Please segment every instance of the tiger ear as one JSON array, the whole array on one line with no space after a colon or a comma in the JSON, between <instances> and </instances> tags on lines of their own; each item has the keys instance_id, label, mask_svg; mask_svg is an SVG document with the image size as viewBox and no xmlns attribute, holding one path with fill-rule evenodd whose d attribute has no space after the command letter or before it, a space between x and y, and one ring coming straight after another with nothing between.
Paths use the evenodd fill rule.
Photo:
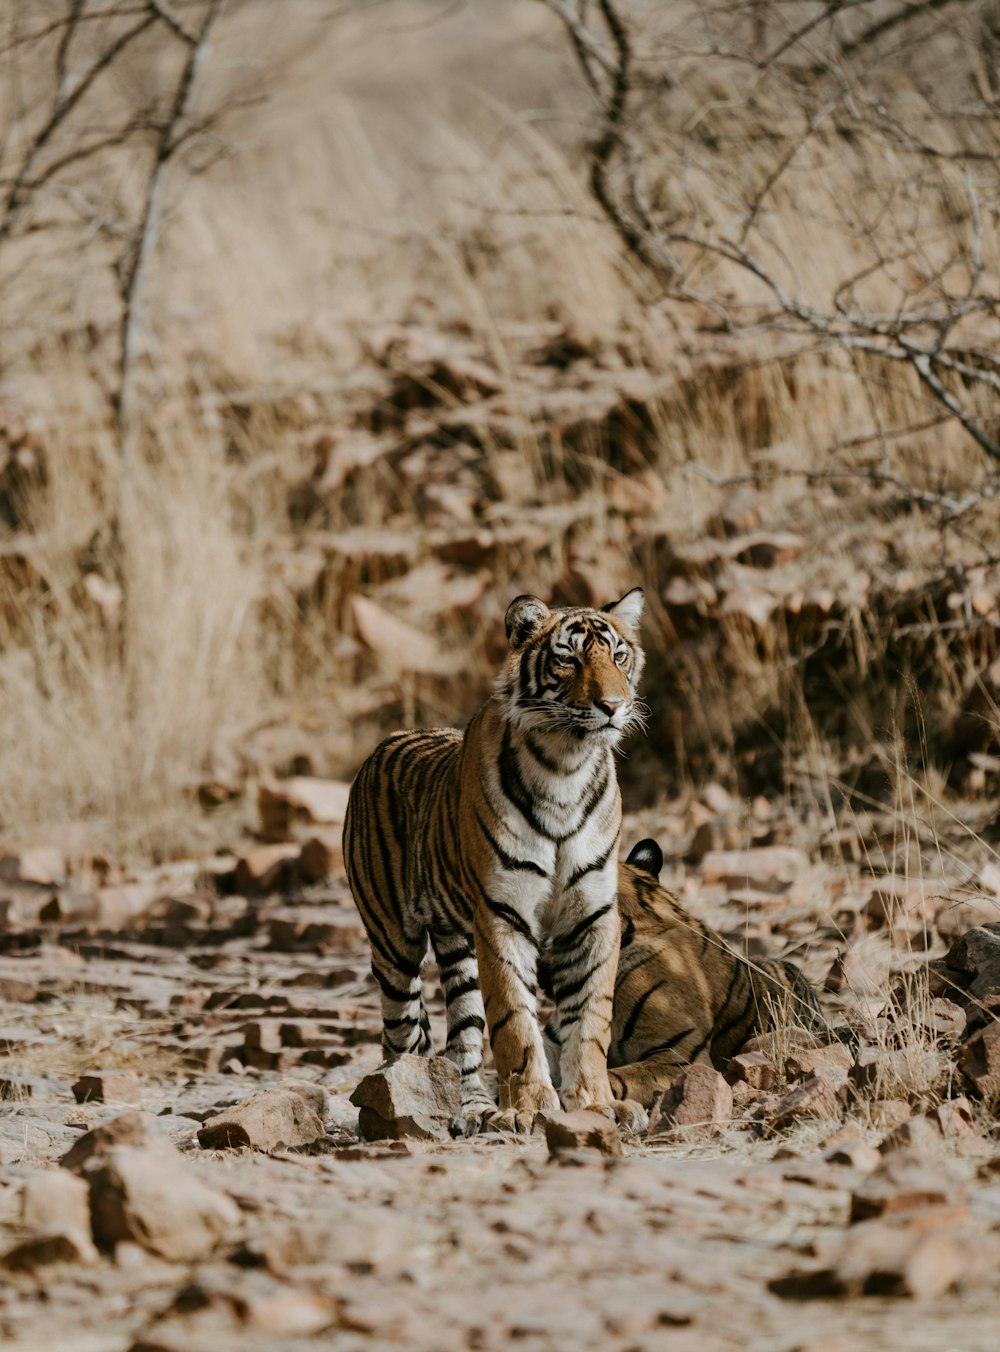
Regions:
<instances>
[{"instance_id":1,"label":"tiger ear","mask_svg":"<svg viewBox=\"0 0 1000 1352\"><path fill-rule=\"evenodd\" d=\"M626 858L625 863L654 878L658 878L663 866L663 854L659 845L653 838L646 838L635 845Z\"/></svg>"},{"instance_id":2,"label":"tiger ear","mask_svg":"<svg viewBox=\"0 0 1000 1352\"><path fill-rule=\"evenodd\" d=\"M539 598L529 595L521 595L513 600L506 611L505 620L506 635L513 648L520 647L539 632L550 615L548 607Z\"/></svg>"},{"instance_id":3,"label":"tiger ear","mask_svg":"<svg viewBox=\"0 0 1000 1352\"><path fill-rule=\"evenodd\" d=\"M635 640L638 636L638 629L644 606L644 595L641 587L635 587L618 600L604 606L603 611L614 618L628 638Z\"/></svg>"}]
</instances>

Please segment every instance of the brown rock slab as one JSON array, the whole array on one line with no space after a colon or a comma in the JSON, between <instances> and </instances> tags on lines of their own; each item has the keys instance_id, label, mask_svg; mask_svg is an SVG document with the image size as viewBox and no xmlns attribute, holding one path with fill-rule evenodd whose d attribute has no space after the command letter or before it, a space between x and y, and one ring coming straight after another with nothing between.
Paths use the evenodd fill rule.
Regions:
<instances>
[{"instance_id":1,"label":"brown rock slab","mask_svg":"<svg viewBox=\"0 0 1000 1352\"><path fill-rule=\"evenodd\" d=\"M233 885L238 893L248 895L282 890L291 879L293 863L298 859L300 847L292 842L269 845L260 845L238 860L233 875Z\"/></svg>"},{"instance_id":2,"label":"brown rock slab","mask_svg":"<svg viewBox=\"0 0 1000 1352\"><path fill-rule=\"evenodd\" d=\"M297 861L297 872L302 881L308 883L324 882L333 873L343 867L343 850L341 831L327 830L317 832L308 838L303 845Z\"/></svg>"},{"instance_id":3,"label":"brown rock slab","mask_svg":"<svg viewBox=\"0 0 1000 1352\"><path fill-rule=\"evenodd\" d=\"M965 1083L971 1092L992 1106L1000 1100L1000 1022L991 1021L964 1044L959 1053L958 1064Z\"/></svg>"},{"instance_id":4,"label":"brown rock slab","mask_svg":"<svg viewBox=\"0 0 1000 1352\"><path fill-rule=\"evenodd\" d=\"M20 1216L22 1225L28 1230L38 1235L50 1235L61 1233L64 1229L89 1234L90 1226L89 1191L86 1183L74 1175L57 1168L28 1177L22 1187Z\"/></svg>"},{"instance_id":5,"label":"brown rock slab","mask_svg":"<svg viewBox=\"0 0 1000 1352\"><path fill-rule=\"evenodd\" d=\"M308 1145L325 1138L324 1123L318 1111L320 1100L316 1097L311 1104L301 1088L281 1086L260 1091L207 1120L197 1134L200 1145L205 1149L249 1148L267 1153ZM325 1091L319 1091L323 1096L323 1106L325 1111Z\"/></svg>"},{"instance_id":6,"label":"brown rock slab","mask_svg":"<svg viewBox=\"0 0 1000 1352\"><path fill-rule=\"evenodd\" d=\"M941 1168L904 1163L881 1168L851 1194L850 1220L854 1222L880 1217L898 1216L929 1209L936 1210L935 1222L947 1216L957 1218L964 1216L967 1206L963 1192L951 1179L943 1175Z\"/></svg>"},{"instance_id":7,"label":"brown rock slab","mask_svg":"<svg viewBox=\"0 0 1000 1352\"><path fill-rule=\"evenodd\" d=\"M910 1117L894 1127L884 1138L878 1148L882 1155L905 1151L912 1156L928 1162L940 1157L942 1148L943 1136L937 1121L930 1117Z\"/></svg>"},{"instance_id":8,"label":"brown rock slab","mask_svg":"<svg viewBox=\"0 0 1000 1352\"><path fill-rule=\"evenodd\" d=\"M342 825L345 818L350 787L348 783L305 776L297 776L285 780L261 782L258 792L258 807L263 835L273 838L282 839L288 836L296 824L303 823L315 825Z\"/></svg>"},{"instance_id":9,"label":"brown rock slab","mask_svg":"<svg viewBox=\"0 0 1000 1352\"><path fill-rule=\"evenodd\" d=\"M848 1048L841 1044L831 1044L813 1048L797 1048L785 1058L785 1074L790 1081L804 1078L812 1074L819 1074L837 1086L845 1082L854 1061L853 1055Z\"/></svg>"},{"instance_id":10,"label":"brown rock slab","mask_svg":"<svg viewBox=\"0 0 1000 1352\"><path fill-rule=\"evenodd\" d=\"M651 1110L649 1132L650 1137L671 1132L679 1128L702 1128L715 1133L733 1118L733 1091L722 1075L711 1067L703 1064L695 1064L669 1088Z\"/></svg>"},{"instance_id":11,"label":"brown rock slab","mask_svg":"<svg viewBox=\"0 0 1000 1352\"><path fill-rule=\"evenodd\" d=\"M742 1082L754 1090L765 1091L772 1089L777 1081L777 1068L773 1061L760 1051L742 1052L731 1058L726 1070L726 1079L732 1086Z\"/></svg>"},{"instance_id":12,"label":"brown rock slab","mask_svg":"<svg viewBox=\"0 0 1000 1352\"><path fill-rule=\"evenodd\" d=\"M359 1126L362 1137L367 1140L414 1138L419 1139L449 1139L451 1124L461 1110L460 1074L455 1064L443 1057L425 1058L403 1054L364 1078L351 1095L350 1102L360 1109Z\"/></svg>"},{"instance_id":13,"label":"brown rock slab","mask_svg":"<svg viewBox=\"0 0 1000 1352\"><path fill-rule=\"evenodd\" d=\"M435 673L441 669L442 653L435 638L431 633L397 617L367 597L355 595L350 598L351 611L356 632L365 646L401 670Z\"/></svg>"},{"instance_id":14,"label":"brown rock slab","mask_svg":"<svg viewBox=\"0 0 1000 1352\"><path fill-rule=\"evenodd\" d=\"M136 1102L141 1095L141 1083L135 1071L118 1069L91 1072L81 1077L71 1088L77 1102Z\"/></svg>"},{"instance_id":15,"label":"brown rock slab","mask_svg":"<svg viewBox=\"0 0 1000 1352\"><path fill-rule=\"evenodd\" d=\"M972 1106L967 1098L961 1096L953 1100L946 1100L934 1109L933 1116L943 1136L947 1139L963 1138L973 1134L975 1129L975 1118Z\"/></svg>"},{"instance_id":16,"label":"brown rock slab","mask_svg":"<svg viewBox=\"0 0 1000 1352\"><path fill-rule=\"evenodd\" d=\"M151 1119L145 1114L138 1112L131 1112L119 1116L84 1133L58 1161L66 1169L79 1170L90 1160L116 1145L128 1145L135 1146L148 1144L150 1139L149 1123Z\"/></svg>"},{"instance_id":17,"label":"brown rock slab","mask_svg":"<svg viewBox=\"0 0 1000 1352\"><path fill-rule=\"evenodd\" d=\"M71 1263L92 1264L98 1262L99 1254L86 1230L72 1228L67 1226L56 1233L32 1236L15 1245L3 1256L2 1263L9 1271L32 1272L57 1264Z\"/></svg>"},{"instance_id":18,"label":"brown rock slab","mask_svg":"<svg viewBox=\"0 0 1000 1352\"><path fill-rule=\"evenodd\" d=\"M797 1120L809 1118L826 1119L838 1117L840 1109L836 1085L824 1076L816 1073L811 1073L794 1086L767 1110L766 1117L769 1125L774 1128L786 1126Z\"/></svg>"},{"instance_id":19,"label":"brown rock slab","mask_svg":"<svg viewBox=\"0 0 1000 1352\"><path fill-rule=\"evenodd\" d=\"M888 1297L935 1298L954 1288L967 1269L968 1261L960 1242L945 1229L927 1231L870 1220L854 1228L849 1239L833 1264L806 1270L794 1270L768 1283L769 1290L786 1299L803 1300L867 1296Z\"/></svg>"},{"instance_id":20,"label":"brown rock slab","mask_svg":"<svg viewBox=\"0 0 1000 1352\"><path fill-rule=\"evenodd\" d=\"M20 854L0 856L0 882L33 884L37 886L52 886L64 881L66 874L66 858L59 848L42 846L24 850Z\"/></svg>"},{"instance_id":21,"label":"brown rock slab","mask_svg":"<svg viewBox=\"0 0 1000 1352\"><path fill-rule=\"evenodd\" d=\"M569 1150L592 1149L608 1155L622 1155L623 1149L615 1122L600 1114L582 1110L568 1112L548 1112L538 1115L544 1126L546 1142L550 1156Z\"/></svg>"},{"instance_id":22,"label":"brown rock slab","mask_svg":"<svg viewBox=\"0 0 1000 1352\"><path fill-rule=\"evenodd\" d=\"M749 886L761 891L777 893L784 891L804 875L808 868L808 859L804 852L791 846L765 846L744 851L710 851L702 857L702 877L705 884L716 884L731 888L743 888Z\"/></svg>"},{"instance_id":23,"label":"brown rock slab","mask_svg":"<svg viewBox=\"0 0 1000 1352\"><path fill-rule=\"evenodd\" d=\"M94 1237L100 1247L112 1248L122 1240L132 1241L168 1261L188 1261L204 1257L235 1229L241 1215L235 1202L202 1182L178 1152L164 1144L144 1146L112 1146L90 1176L90 1198Z\"/></svg>"}]
</instances>

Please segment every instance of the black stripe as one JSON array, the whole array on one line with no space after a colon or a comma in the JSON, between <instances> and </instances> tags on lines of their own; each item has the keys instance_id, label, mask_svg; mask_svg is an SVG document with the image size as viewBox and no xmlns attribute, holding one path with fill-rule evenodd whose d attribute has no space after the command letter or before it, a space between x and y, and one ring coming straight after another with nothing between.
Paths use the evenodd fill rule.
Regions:
<instances>
[{"instance_id":1,"label":"black stripe","mask_svg":"<svg viewBox=\"0 0 1000 1352\"><path fill-rule=\"evenodd\" d=\"M582 830L603 797L608 785L610 772L607 763L605 763L604 773L585 804L582 815L577 825L570 833L558 839L558 843L563 843Z\"/></svg>"},{"instance_id":2,"label":"black stripe","mask_svg":"<svg viewBox=\"0 0 1000 1352\"><path fill-rule=\"evenodd\" d=\"M468 978L452 989L445 985L445 998L447 1004L451 1004L466 995L479 990L479 982L474 978Z\"/></svg>"},{"instance_id":3,"label":"black stripe","mask_svg":"<svg viewBox=\"0 0 1000 1352\"><path fill-rule=\"evenodd\" d=\"M451 1045L462 1033L473 1028L477 1028L481 1034L485 1027L485 1021L478 1015L470 1014L448 1029L447 1038L447 1045Z\"/></svg>"},{"instance_id":4,"label":"black stripe","mask_svg":"<svg viewBox=\"0 0 1000 1352\"><path fill-rule=\"evenodd\" d=\"M567 934L554 936L552 940L552 948L554 953L562 953L574 947L579 940L602 918L613 909L613 903L608 903L578 922Z\"/></svg>"},{"instance_id":5,"label":"black stripe","mask_svg":"<svg viewBox=\"0 0 1000 1352\"><path fill-rule=\"evenodd\" d=\"M524 871L533 873L547 880L549 873L533 861L517 859L506 852L499 844L487 827L477 808L475 815L480 828L503 867L509 871Z\"/></svg>"},{"instance_id":6,"label":"black stripe","mask_svg":"<svg viewBox=\"0 0 1000 1352\"><path fill-rule=\"evenodd\" d=\"M404 991L394 985L372 965L372 972L383 993L389 998L400 1003L407 1003L420 997L418 992Z\"/></svg>"},{"instance_id":7,"label":"black stripe","mask_svg":"<svg viewBox=\"0 0 1000 1352\"><path fill-rule=\"evenodd\" d=\"M516 1016L517 1010L510 1010L494 1023L490 1031L491 1044L499 1032Z\"/></svg>"},{"instance_id":8,"label":"black stripe","mask_svg":"<svg viewBox=\"0 0 1000 1352\"><path fill-rule=\"evenodd\" d=\"M694 1028L687 1028L665 1042L647 1049L637 1058L637 1062L644 1062L663 1052L672 1050L685 1038L695 1031ZM689 1056L685 1059L689 1061L694 1059Z\"/></svg>"},{"instance_id":9,"label":"black stripe","mask_svg":"<svg viewBox=\"0 0 1000 1352\"><path fill-rule=\"evenodd\" d=\"M599 971L604 964L598 963L588 969L583 976L562 987L554 979L553 984L557 1004L560 1008L560 1016L570 1011L562 1008L564 1000L577 994L582 989L595 973ZM583 1006L578 1006L571 1012L577 1012Z\"/></svg>"},{"instance_id":10,"label":"black stripe","mask_svg":"<svg viewBox=\"0 0 1000 1352\"><path fill-rule=\"evenodd\" d=\"M606 865L617 842L617 838L612 840L603 854L593 861L577 869L570 878L567 884L567 888L572 888L590 872L598 871Z\"/></svg>"},{"instance_id":11,"label":"black stripe","mask_svg":"<svg viewBox=\"0 0 1000 1352\"><path fill-rule=\"evenodd\" d=\"M533 945L537 946L537 941L531 927L515 909L497 901L484 892L483 900L492 913L505 922L509 927L529 940Z\"/></svg>"},{"instance_id":12,"label":"black stripe","mask_svg":"<svg viewBox=\"0 0 1000 1352\"><path fill-rule=\"evenodd\" d=\"M623 1028L620 1040L624 1043L628 1041L635 1030L639 1019L646 1004L656 991L668 984L668 980L664 979L645 989L642 995L638 998L629 1015Z\"/></svg>"},{"instance_id":13,"label":"black stripe","mask_svg":"<svg viewBox=\"0 0 1000 1352\"><path fill-rule=\"evenodd\" d=\"M540 822L534 812L532 797L525 786L521 777L512 741L510 726L506 725L497 764L500 787L504 795L532 828L546 839L551 840L557 839Z\"/></svg>"}]
</instances>

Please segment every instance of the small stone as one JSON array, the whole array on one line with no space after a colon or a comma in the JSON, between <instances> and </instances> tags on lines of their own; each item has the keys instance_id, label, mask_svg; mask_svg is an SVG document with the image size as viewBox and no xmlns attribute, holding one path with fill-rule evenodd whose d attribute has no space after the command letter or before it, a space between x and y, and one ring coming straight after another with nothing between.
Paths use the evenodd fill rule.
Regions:
<instances>
[{"instance_id":1,"label":"small stone","mask_svg":"<svg viewBox=\"0 0 1000 1352\"><path fill-rule=\"evenodd\" d=\"M325 881L331 874L343 867L343 847L340 832L322 831L314 834L303 844L297 863L297 872L302 881L308 883L317 883Z\"/></svg>"},{"instance_id":2,"label":"small stone","mask_svg":"<svg viewBox=\"0 0 1000 1352\"><path fill-rule=\"evenodd\" d=\"M30 884L37 886L55 886L66 879L66 858L58 848L43 846L24 850L19 854L0 857L0 882Z\"/></svg>"},{"instance_id":3,"label":"small stone","mask_svg":"<svg viewBox=\"0 0 1000 1352\"><path fill-rule=\"evenodd\" d=\"M959 1068L969 1090L992 1106L1000 1102L1000 1022L991 1021L964 1044L959 1053L958 1060Z\"/></svg>"},{"instance_id":4,"label":"small stone","mask_svg":"<svg viewBox=\"0 0 1000 1352\"><path fill-rule=\"evenodd\" d=\"M282 890L290 882L294 863L298 858L301 848L293 842L269 845L262 845L252 850L237 862L233 876L233 886L240 895L253 895Z\"/></svg>"},{"instance_id":5,"label":"small stone","mask_svg":"<svg viewBox=\"0 0 1000 1352\"><path fill-rule=\"evenodd\" d=\"M881 1131L887 1131L909 1118L913 1114L909 1103L901 1099L886 1098L873 1100L869 1105L869 1117L872 1126Z\"/></svg>"},{"instance_id":6,"label":"small stone","mask_svg":"<svg viewBox=\"0 0 1000 1352\"><path fill-rule=\"evenodd\" d=\"M692 1066L670 1086L650 1112L649 1137L669 1133L679 1128L701 1128L716 1133L733 1118L733 1091L720 1073L709 1066L699 1063Z\"/></svg>"},{"instance_id":7,"label":"small stone","mask_svg":"<svg viewBox=\"0 0 1000 1352\"><path fill-rule=\"evenodd\" d=\"M702 858L702 876L705 884L737 888L752 887L763 892L778 893L785 891L806 873L809 860L802 850L788 846L766 846L742 851L710 851Z\"/></svg>"},{"instance_id":8,"label":"small stone","mask_svg":"<svg viewBox=\"0 0 1000 1352\"><path fill-rule=\"evenodd\" d=\"M94 1236L100 1246L110 1249L123 1240L133 1241L168 1261L192 1261L208 1255L238 1225L240 1213L234 1201L203 1183L177 1151L163 1143L146 1146L112 1146L90 1177L90 1197Z\"/></svg>"},{"instance_id":9,"label":"small stone","mask_svg":"<svg viewBox=\"0 0 1000 1352\"><path fill-rule=\"evenodd\" d=\"M25 1181L21 1195L21 1221L26 1229L38 1235L54 1235L66 1228L88 1234L90 1229L89 1191L85 1182L72 1174L56 1169L32 1175Z\"/></svg>"},{"instance_id":10,"label":"small stone","mask_svg":"<svg viewBox=\"0 0 1000 1352\"><path fill-rule=\"evenodd\" d=\"M893 1128L883 1139L878 1148L882 1155L904 1151L925 1162L931 1162L940 1157L943 1137L937 1122L930 1117L912 1117Z\"/></svg>"},{"instance_id":11,"label":"small stone","mask_svg":"<svg viewBox=\"0 0 1000 1352\"><path fill-rule=\"evenodd\" d=\"M967 1210L964 1194L942 1175L940 1167L931 1168L908 1163L894 1164L890 1167L883 1166L852 1193L850 1215L851 1223L875 1217L896 1216L932 1208L939 1209L939 1218L964 1216Z\"/></svg>"},{"instance_id":12,"label":"small stone","mask_svg":"<svg viewBox=\"0 0 1000 1352\"><path fill-rule=\"evenodd\" d=\"M61 1167L72 1170L80 1170L93 1158L115 1145L144 1145L150 1141L150 1119L145 1113L131 1112L114 1118L84 1133L59 1160Z\"/></svg>"},{"instance_id":13,"label":"small stone","mask_svg":"<svg viewBox=\"0 0 1000 1352\"><path fill-rule=\"evenodd\" d=\"M342 825L345 819L350 787L348 783L299 775L286 780L261 782L258 792L258 807L260 811L262 834L273 839L284 839L290 834L295 824L302 822L315 825Z\"/></svg>"},{"instance_id":14,"label":"small stone","mask_svg":"<svg viewBox=\"0 0 1000 1352\"><path fill-rule=\"evenodd\" d=\"M777 1101L766 1114L769 1125L773 1128L780 1128L802 1118L828 1119L839 1117L839 1104L836 1086L824 1076L814 1073L804 1078Z\"/></svg>"},{"instance_id":15,"label":"small stone","mask_svg":"<svg viewBox=\"0 0 1000 1352\"><path fill-rule=\"evenodd\" d=\"M622 1155L623 1150L616 1123L603 1115L583 1110L567 1112L547 1112L538 1114L536 1121L541 1120L544 1126L547 1147L551 1157L562 1151L581 1149L592 1149L608 1155Z\"/></svg>"},{"instance_id":16,"label":"small stone","mask_svg":"<svg viewBox=\"0 0 1000 1352\"><path fill-rule=\"evenodd\" d=\"M197 1134L199 1143L205 1149L249 1148L267 1153L303 1146L325 1138L324 1122L299 1088L281 1086L260 1091L207 1120Z\"/></svg>"},{"instance_id":17,"label":"small stone","mask_svg":"<svg viewBox=\"0 0 1000 1352\"><path fill-rule=\"evenodd\" d=\"M862 1173L869 1174L881 1165L882 1158L877 1148L862 1139L846 1140L828 1146L822 1158L829 1163L851 1167Z\"/></svg>"},{"instance_id":18,"label":"small stone","mask_svg":"<svg viewBox=\"0 0 1000 1352\"><path fill-rule=\"evenodd\" d=\"M88 1073L80 1078L71 1088L77 1102L135 1102L141 1097L141 1085L138 1075L132 1070L115 1069Z\"/></svg>"},{"instance_id":19,"label":"small stone","mask_svg":"<svg viewBox=\"0 0 1000 1352\"><path fill-rule=\"evenodd\" d=\"M819 1074L835 1085L841 1085L846 1081L854 1059L848 1048L837 1043L813 1048L797 1048L785 1058L785 1075L791 1081L798 1080L813 1074Z\"/></svg>"},{"instance_id":20,"label":"small stone","mask_svg":"<svg viewBox=\"0 0 1000 1352\"><path fill-rule=\"evenodd\" d=\"M934 1109L933 1115L942 1134L947 1139L963 1138L973 1134L975 1129L975 1118L972 1106L967 1098L962 1096L952 1100L945 1100Z\"/></svg>"},{"instance_id":21,"label":"small stone","mask_svg":"<svg viewBox=\"0 0 1000 1352\"><path fill-rule=\"evenodd\" d=\"M12 1271L31 1272L56 1264L65 1263L78 1263L90 1265L97 1262L99 1255L86 1230L67 1227L56 1233L31 1237L17 1244L4 1255L2 1262L4 1267Z\"/></svg>"},{"instance_id":22,"label":"small stone","mask_svg":"<svg viewBox=\"0 0 1000 1352\"><path fill-rule=\"evenodd\" d=\"M758 1051L739 1053L730 1059L726 1072L726 1079L732 1085L742 1082L754 1090L764 1091L772 1089L777 1081L777 1068L773 1061L763 1053Z\"/></svg>"},{"instance_id":23,"label":"small stone","mask_svg":"<svg viewBox=\"0 0 1000 1352\"><path fill-rule=\"evenodd\" d=\"M461 1111L460 1073L457 1066L445 1057L425 1058L412 1055L402 1055L363 1078L349 1100L360 1109L359 1122L360 1133L365 1140L396 1139L449 1139L451 1125Z\"/></svg>"}]
</instances>

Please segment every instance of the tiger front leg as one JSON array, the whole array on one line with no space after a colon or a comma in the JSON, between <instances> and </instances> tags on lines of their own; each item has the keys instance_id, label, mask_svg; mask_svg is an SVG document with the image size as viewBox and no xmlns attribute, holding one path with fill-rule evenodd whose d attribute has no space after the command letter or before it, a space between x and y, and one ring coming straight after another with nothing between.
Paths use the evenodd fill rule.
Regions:
<instances>
[{"instance_id":1,"label":"tiger front leg","mask_svg":"<svg viewBox=\"0 0 1000 1352\"><path fill-rule=\"evenodd\" d=\"M613 891L610 899L593 891L576 895L575 904L565 905L552 938L550 967L560 1045L561 1100L566 1109L591 1109L612 1118L632 1131L642 1130L648 1119L642 1106L630 1099L614 1098L607 1065L611 1034L613 1001L620 946L620 923Z\"/></svg>"},{"instance_id":2,"label":"tiger front leg","mask_svg":"<svg viewBox=\"0 0 1000 1352\"><path fill-rule=\"evenodd\" d=\"M530 925L508 906L498 911L487 909L476 918L476 947L490 1041L498 1078L499 1111L487 1125L488 1129L530 1132L536 1112L559 1109L559 1097L553 1088L538 1022L536 989L537 945Z\"/></svg>"}]
</instances>

